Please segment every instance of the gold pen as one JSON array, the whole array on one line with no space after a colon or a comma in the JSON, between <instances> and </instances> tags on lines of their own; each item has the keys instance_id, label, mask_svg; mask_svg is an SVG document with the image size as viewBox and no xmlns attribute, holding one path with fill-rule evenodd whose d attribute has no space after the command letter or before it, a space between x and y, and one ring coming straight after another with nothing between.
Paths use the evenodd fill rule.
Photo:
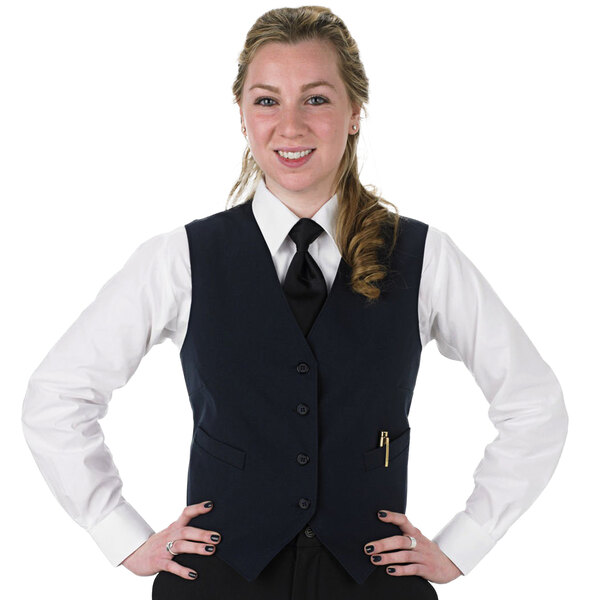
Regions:
<instances>
[{"instance_id":1,"label":"gold pen","mask_svg":"<svg viewBox=\"0 0 600 600\"><path fill-rule=\"evenodd\" d=\"M389 441L388 432L386 431L381 431L380 434L380 447L382 447L385 441L386 450L385 455L385 467L388 467L389 461Z\"/></svg>"}]
</instances>

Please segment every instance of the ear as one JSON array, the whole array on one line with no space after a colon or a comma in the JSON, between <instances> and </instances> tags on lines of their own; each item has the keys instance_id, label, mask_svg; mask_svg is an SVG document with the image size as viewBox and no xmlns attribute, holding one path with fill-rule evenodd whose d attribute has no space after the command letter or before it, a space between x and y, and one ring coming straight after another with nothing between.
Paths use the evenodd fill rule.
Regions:
<instances>
[{"instance_id":1,"label":"ear","mask_svg":"<svg viewBox=\"0 0 600 600\"><path fill-rule=\"evenodd\" d=\"M244 120L242 108L240 104L238 103L239 110L240 116L241 126L244 127Z\"/></svg>"},{"instance_id":2,"label":"ear","mask_svg":"<svg viewBox=\"0 0 600 600\"><path fill-rule=\"evenodd\" d=\"M357 130L353 130L351 126L356 125L358 129L360 126L360 114L362 106L355 104L351 105L352 110L349 128L351 130L348 132L352 134L357 133Z\"/></svg>"}]
</instances>

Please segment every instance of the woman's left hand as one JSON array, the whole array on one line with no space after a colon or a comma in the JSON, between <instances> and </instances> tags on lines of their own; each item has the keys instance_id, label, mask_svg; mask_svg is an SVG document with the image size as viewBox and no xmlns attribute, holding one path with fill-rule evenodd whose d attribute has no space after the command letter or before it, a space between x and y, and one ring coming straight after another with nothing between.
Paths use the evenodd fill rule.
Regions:
<instances>
[{"instance_id":1,"label":"woman's left hand","mask_svg":"<svg viewBox=\"0 0 600 600\"><path fill-rule=\"evenodd\" d=\"M364 552L371 557L371 562L378 566L385 566L387 572L390 576L417 575L435 583L448 583L463 574L458 568L442 551L437 544L426 537L408 520L405 514L385 510L387 517L379 516L380 520L397 525L402 530L401 534L366 543L364 547ZM416 540L416 545L414 549L409 549L411 541L407 536L413 536ZM395 572L390 573L387 565L391 565ZM371 552L367 551L367 546L374 546ZM373 560L379 556L380 560ZM402 565L397 563L411 563Z\"/></svg>"}]
</instances>

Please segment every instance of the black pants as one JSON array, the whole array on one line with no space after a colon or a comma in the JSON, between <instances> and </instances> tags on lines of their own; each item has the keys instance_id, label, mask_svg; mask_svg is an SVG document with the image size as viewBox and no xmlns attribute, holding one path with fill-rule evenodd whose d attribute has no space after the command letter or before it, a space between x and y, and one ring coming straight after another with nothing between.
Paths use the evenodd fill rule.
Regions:
<instances>
[{"instance_id":1,"label":"black pants","mask_svg":"<svg viewBox=\"0 0 600 600\"><path fill-rule=\"evenodd\" d=\"M248 582L218 556L218 544L214 555L180 554L172 559L198 572L197 580L188 580L167 571L161 571L154 578L151 600L373 600L379 592L379 597L402 600L437 600L438 596L432 584L420 576L396 576L385 573L386 566L378 566L363 584L356 583L335 558L321 543L316 536L307 538L303 530L270 562L254 581ZM371 560L365 553L365 561Z\"/></svg>"}]
</instances>

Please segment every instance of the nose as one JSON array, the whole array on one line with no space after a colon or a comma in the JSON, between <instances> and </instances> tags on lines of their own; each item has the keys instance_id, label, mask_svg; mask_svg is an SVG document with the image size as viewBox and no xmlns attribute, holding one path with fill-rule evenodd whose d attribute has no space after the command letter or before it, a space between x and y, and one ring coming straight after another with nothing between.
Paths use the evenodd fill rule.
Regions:
<instances>
[{"instance_id":1,"label":"nose","mask_svg":"<svg viewBox=\"0 0 600 600\"><path fill-rule=\"evenodd\" d=\"M280 112L280 117L278 125L279 133L282 137L292 138L303 134L306 129L306 124L300 107L292 106L283 108Z\"/></svg>"}]
</instances>

